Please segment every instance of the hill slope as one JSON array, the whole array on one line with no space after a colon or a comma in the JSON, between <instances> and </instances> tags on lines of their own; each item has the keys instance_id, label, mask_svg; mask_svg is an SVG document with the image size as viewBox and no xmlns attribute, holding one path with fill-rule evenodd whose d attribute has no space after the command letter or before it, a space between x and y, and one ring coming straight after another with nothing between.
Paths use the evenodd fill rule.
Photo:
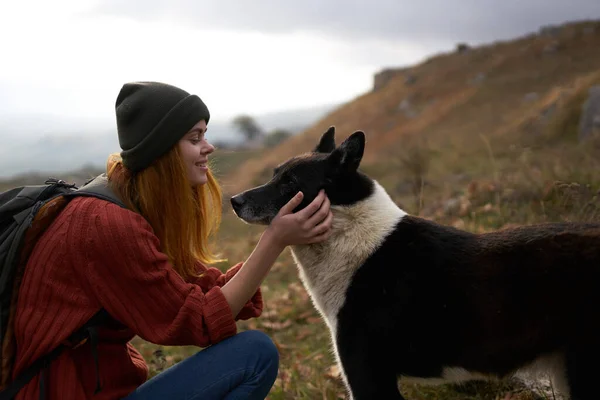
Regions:
<instances>
[{"instance_id":1,"label":"hill slope","mask_svg":"<svg viewBox=\"0 0 600 400\"><path fill-rule=\"evenodd\" d=\"M400 186L411 177L407 170L398 167L407 151L414 148L415 143L425 143L431 157L429 168L430 178L441 182L465 173L474 175L490 161L490 151L507 151L517 145L521 148L550 143L557 134L550 132L557 123L564 123L558 136L576 138L572 119L561 116L567 106L577 115L585 91L590 84L600 80L597 75L600 69L600 21L584 21L550 29L541 29L539 33L475 48L466 47L447 54L437 55L417 65L396 70L385 70L377 76L377 88L339 107L304 132L244 163L225 180L229 194L263 183L274 165L299 152L311 150L321 134L331 125L336 126L338 143L355 130L363 130L367 135L367 145L363 165L379 179L388 180L389 188ZM381 75L387 79L381 84Z\"/></svg>"}]
</instances>

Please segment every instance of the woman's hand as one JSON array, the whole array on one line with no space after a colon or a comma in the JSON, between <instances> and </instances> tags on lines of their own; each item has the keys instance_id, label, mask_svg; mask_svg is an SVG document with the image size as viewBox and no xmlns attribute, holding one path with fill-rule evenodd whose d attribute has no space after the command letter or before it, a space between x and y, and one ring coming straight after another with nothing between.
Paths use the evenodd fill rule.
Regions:
<instances>
[{"instance_id":1,"label":"woman's hand","mask_svg":"<svg viewBox=\"0 0 600 400\"><path fill-rule=\"evenodd\" d=\"M300 192L283 207L264 232L254 250L235 276L221 288L222 292L231 308L233 315L237 315L246 303L256 291L280 254L287 245L317 243L325 240L331 235L332 215L330 208L330 202L322 190L315 199L305 208L295 213L292 212L301 202L304 195Z\"/></svg>"},{"instance_id":2,"label":"woman's hand","mask_svg":"<svg viewBox=\"0 0 600 400\"><path fill-rule=\"evenodd\" d=\"M330 202L323 190L321 190L315 199L307 206L303 209L295 213L292 211L302 202L303 194L301 191L282 207L265 232L269 237L269 239L283 248L289 245L309 244L321 242L329 238L331 234L331 229L333 216L330 210Z\"/></svg>"}]
</instances>

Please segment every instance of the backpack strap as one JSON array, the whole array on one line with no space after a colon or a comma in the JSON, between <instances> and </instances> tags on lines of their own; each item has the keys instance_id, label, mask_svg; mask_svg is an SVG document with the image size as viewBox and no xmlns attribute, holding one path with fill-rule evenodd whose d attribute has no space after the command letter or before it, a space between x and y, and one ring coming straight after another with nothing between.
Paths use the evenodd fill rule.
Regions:
<instances>
[{"instance_id":1,"label":"backpack strap","mask_svg":"<svg viewBox=\"0 0 600 400\"><path fill-rule=\"evenodd\" d=\"M114 192L110 187L106 173L103 173L88 181L85 185L63 196L68 197L75 197L79 196L96 197L116 204L124 208L127 208L123 202Z\"/></svg>"},{"instance_id":2,"label":"backpack strap","mask_svg":"<svg viewBox=\"0 0 600 400\"><path fill-rule=\"evenodd\" d=\"M39 373L46 369L51 363L55 359L65 350L73 347L71 343L76 345L74 347L83 342L89 337L92 347L92 352L95 362L97 381L96 394L100 389L100 384L98 372L97 339L97 335L96 331L97 327L114 320L104 309L101 309L79 329L70 336L67 341L62 343L50 352L38 359L22 372L4 391L0 393L0 400L10 400L14 398L21 389ZM40 377L40 400L45 398L46 381L44 383L44 374L42 373Z\"/></svg>"}]
</instances>

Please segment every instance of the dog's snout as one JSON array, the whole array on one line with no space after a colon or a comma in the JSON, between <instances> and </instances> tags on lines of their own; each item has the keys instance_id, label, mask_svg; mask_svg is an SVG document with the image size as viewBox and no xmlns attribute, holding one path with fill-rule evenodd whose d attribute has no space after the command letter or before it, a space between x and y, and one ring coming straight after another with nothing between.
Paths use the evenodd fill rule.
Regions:
<instances>
[{"instance_id":1,"label":"dog's snout","mask_svg":"<svg viewBox=\"0 0 600 400\"><path fill-rule=\"evenodd\" d=\"M231 201L232 206L234 209L238 209L240 207L244 204L244 200L242 196L241 195L238 195L231 197L230 201Z\"/></svg>"}]
</instances>

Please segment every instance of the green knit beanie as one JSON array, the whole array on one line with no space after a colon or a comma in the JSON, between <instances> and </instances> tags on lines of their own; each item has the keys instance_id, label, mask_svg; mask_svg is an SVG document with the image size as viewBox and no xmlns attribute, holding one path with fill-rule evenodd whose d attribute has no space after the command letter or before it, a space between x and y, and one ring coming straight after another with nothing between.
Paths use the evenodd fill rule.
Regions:
<instances>
[{"instance_id":1,"label":"green knit beanie","mask_svg":"<svg viewBox=\"0 0 600 400\"><path fill-rule=\"evenodd\" d=\"M131 82L123 85L117 98L115 108L119 143L122 150L121 155L124 165L133 172L137 172L145 168L172 148L194 125L204 119L208 125L210 115L208 109L200 98L172 85L158 82Z\"/></svg>"}]
</instances>

